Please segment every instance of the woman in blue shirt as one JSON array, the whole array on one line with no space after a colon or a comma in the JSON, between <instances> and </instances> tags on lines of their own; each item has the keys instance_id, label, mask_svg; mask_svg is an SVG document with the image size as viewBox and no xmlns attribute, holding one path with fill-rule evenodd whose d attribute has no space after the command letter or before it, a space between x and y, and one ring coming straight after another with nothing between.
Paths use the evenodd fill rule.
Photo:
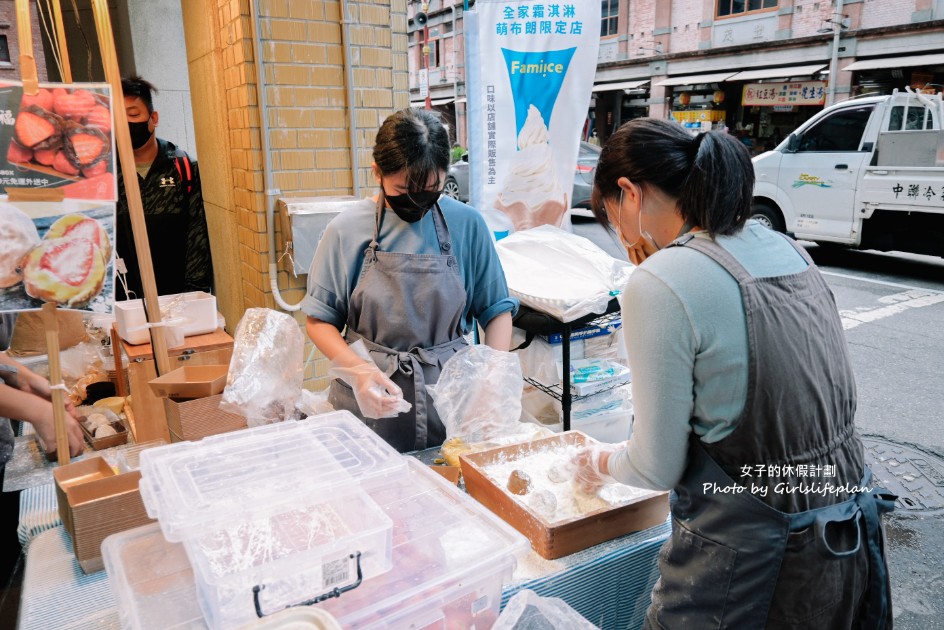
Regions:
<instances>
[{"instance_id":1,"label":"woman in blue shirt","mask_svg":"<svg viewBox=\"0 0 944 630\"><path fill-rule=\"evenodd\" d=\"M361 417L371 428L401 452L437 446L445 440L445 431L425 387L436 382L444 362L464 346L476 320L484 329L484 342L493 348L507 352L511 338L511 318L519 302L510 297L498 256L483 217L470 207L440 195L449 163L449 135L435 116L426 110L406 109L389 116L378 131L373 152L373 171L380 187L376 195L341 213L327 226L315 254L308 278L308 290L301 306L308 316L307 333L334 367L328 400L337 408L350 410ZM348 345L363 340L372 360L365 359ZM404 399L412 408L400 413Z\"/></svg>"}]
</instances>

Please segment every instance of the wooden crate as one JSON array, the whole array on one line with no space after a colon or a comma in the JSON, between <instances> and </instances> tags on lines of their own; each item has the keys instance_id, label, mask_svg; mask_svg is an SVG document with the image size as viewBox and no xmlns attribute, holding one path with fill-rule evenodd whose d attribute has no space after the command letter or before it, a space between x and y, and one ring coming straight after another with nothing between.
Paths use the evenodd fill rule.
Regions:
<instances>
[{"instance_id":1,"label":"wooden crate","mask_svg":"<svg viewBox=\"0 0 944 630\"><path fill-rule=\"evenodd\" d=\"M468 493L528 538L537 553L547 559L556 559L617 537L661 524L666 520L669 508L668 493L652 491L629 503L602 508L573 518L549 523L539 514L513 497L504 486L498 486L483 470L497 461L513 461L545 449L594 442L579 431L570 431L547 438L460 455L462 473Z\"/></svg>"}]
</instances>

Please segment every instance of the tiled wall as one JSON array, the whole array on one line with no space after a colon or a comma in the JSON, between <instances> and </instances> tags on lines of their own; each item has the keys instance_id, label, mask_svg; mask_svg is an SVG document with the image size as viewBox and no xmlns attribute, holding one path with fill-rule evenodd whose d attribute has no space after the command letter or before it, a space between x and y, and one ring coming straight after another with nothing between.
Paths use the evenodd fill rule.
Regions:
<instances>
[{"instance_id":1,"label":"tiled wall","mask_svg":"<svg viewBox=\"0 0 944 630\"><path fill-rule=\"evenodd\" d=\"M266 99L273 186L283 196L353 195L355 176L363 196L373 188L371 151L378 126L390 113L408 105L406 49L406 0L323 1L311 0L257 0ZM184 3L191 81L194 91L194 110L202 173L214 182L204 188L214 252L218 298L232 330L246 307L276 307L269 280L266 204L275 202L265 194L260 112L256 96L256 74L249 0L195 0ZM347 6L354 90L356 163L352 169L341 19L342 6ZM278 266L282 299L294 305L304 296L304 277L294 278L287 260ZM326 385L326 361L317 352L305 375L308 386L318 390ZM303 328L304 313L294 313ZM284 241L279 233L277 243L279 254ZM306 337L305 357L312 348Z\"/></svg>"}]
</instances>

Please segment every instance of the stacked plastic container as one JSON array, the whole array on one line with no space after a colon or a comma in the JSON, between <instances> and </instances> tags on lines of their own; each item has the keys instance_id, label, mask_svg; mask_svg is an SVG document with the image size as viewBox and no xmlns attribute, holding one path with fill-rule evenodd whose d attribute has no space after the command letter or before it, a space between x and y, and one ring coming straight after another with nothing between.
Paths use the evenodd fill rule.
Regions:
<instances>
[{"instance_id":1,"label":"stacked plastic container","mask_svg":"<svg viewBox=\"0 0 944 630\"><path fill-rule=\"evenodd\" d=\"M417 618L446 619L466 627L466 620L484 628L498 615L502 583L514 571L514 553L527 547L527 539L416 460L397 453L348 412L334 412L299 422L286 422L147 450L141 454L141 490L148 513L160 523L120 533L105 540L102 552L125 628L236 628L293 605L333 594L313 607L330 613L345 627L394 628ZM359 561L363 581L356 585Z\"/></svg>"}]
</instances>

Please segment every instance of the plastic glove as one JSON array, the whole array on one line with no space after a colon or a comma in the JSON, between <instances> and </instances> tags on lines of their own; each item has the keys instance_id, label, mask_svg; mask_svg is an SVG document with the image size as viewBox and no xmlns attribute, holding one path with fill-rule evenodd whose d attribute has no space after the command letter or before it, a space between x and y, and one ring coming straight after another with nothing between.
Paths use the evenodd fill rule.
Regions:
<instances>
[{"instance_id":1,"label":"plastic glove","mask_svg":"<svg viewBox=\"0 0 944 630\"><path fill-rule=\"evenodd\" d=\"M411 409L411 405L403 399L402 390L392 381L372 362L366 362L350 367L333 366L329 372L329 377L338 378L348 384L352 389L357 403L362 414L367 418L375 419L393 417Z\"/></svg>"},{"instance_id":2,"label":"plastic glove","mask_svg":"<svg viewBox=\"0 0 944 630\"><path fill-rule=\"evenodd\" d=\"M580 490L586 494L593 494L601 487L610 483L616 483L615 478L601 470L601 456L605 461L613 453L621 448L620 445L604 443L592 443L583 447L572 457L571 464L574 470L574 482Z\"/></svg>"}]
</instances>

